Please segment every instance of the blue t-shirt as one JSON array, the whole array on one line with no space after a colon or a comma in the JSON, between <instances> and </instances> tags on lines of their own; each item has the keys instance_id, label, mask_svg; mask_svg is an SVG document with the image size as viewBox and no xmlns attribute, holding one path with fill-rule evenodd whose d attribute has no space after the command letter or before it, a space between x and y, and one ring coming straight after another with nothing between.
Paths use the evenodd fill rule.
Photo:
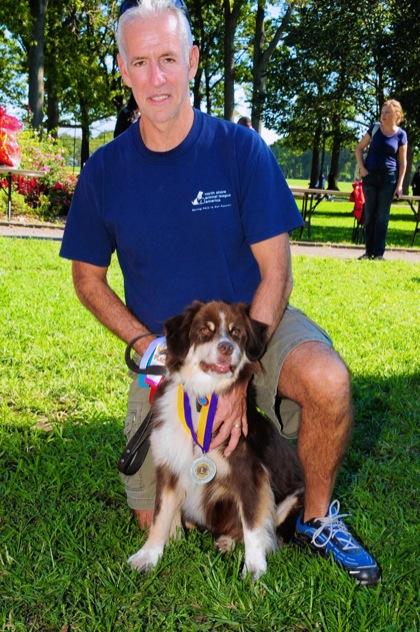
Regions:
<instances>
[{"instance_id":1,"label":"blue t-shirt","mask_svg":"<svg viewBox=\"0 0 420 632\"><path fill-rule=\"evenodd\" d=\"M404 129L398 128L397 132L389 137L383 134L379 126L371 141L365 163L365 165L369 172L380 173L394 173L398 171L398 150L401 145L407 144L407 135ZM368 128L368 133L372 138L373 125Z\"/></svg>"},{"instance_id":2,"label":"blue t-shirt","mask_svg":"<svg viewBox=\"0 0 420 632\"><path fill-rule=\"evenodd\" d=\"M153 333L160 333L166 319L181 312L194 300L251 301L260 280L259 270L249 245L292 230L302 225L300 213L273 154L255 131L194 110L194 123L188 135L180 145L167 152L152 152L145 146L140 136L138 123L134 123L128 130L94 153L82 170L67 220L60 254L64 257L103 267L109 266L112 254L115 250L123 273L126 305Z\"/></svg>"}]
</instances>

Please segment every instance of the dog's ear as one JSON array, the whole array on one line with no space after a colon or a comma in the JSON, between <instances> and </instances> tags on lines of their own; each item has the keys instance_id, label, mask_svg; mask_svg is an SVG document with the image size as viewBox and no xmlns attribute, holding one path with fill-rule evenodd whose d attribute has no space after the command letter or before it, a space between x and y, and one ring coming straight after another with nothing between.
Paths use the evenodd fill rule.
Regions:
<instances>
[{"instance_id":1,"label":"dog's ear","mask_svg":"<svg viewBox=\"0 0 420 632\"><path fill-rule=\"evenodd\" d=\"M267 335L269 326L248 316L247 317L247 339L245 349L247 357L251 362L258 361L263 355L266 349L268 340Z\"/></svg>"},{"instance_id":2,"label":"dog's ear","mask_svg":"<svg viewBox=\"0 0 420 632\"><path fill-rule=\"evenodd\" d=\"M180 364L185 358L188 352L190 344L190 340L189 335L192 322L195 316L204 303L199 301L195 301L181 314L173 317L167 320L164 326L166 338L167 350L167 365L169 369L178 368Z\"/></svg>"}]
</instances>

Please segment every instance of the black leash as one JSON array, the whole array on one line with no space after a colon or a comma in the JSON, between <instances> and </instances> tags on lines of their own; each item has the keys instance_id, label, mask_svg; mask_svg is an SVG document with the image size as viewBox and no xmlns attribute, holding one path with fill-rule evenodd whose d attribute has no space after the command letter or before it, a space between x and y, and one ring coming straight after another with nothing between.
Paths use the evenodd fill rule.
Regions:
<instances>
[{"instance_id":1,"label":"black leash","mask_svg":"<svg viewBox=\"0 0 420 632\"><path fill-rule=\"evenodd\" d=\"M133 475L139 470L145 459L150 446L150 436L152 428L152 411L150 410L133 436L127 444L125 449L117 463L117 469L122 473L129 476Z\"/></svg>"}]
</instances>

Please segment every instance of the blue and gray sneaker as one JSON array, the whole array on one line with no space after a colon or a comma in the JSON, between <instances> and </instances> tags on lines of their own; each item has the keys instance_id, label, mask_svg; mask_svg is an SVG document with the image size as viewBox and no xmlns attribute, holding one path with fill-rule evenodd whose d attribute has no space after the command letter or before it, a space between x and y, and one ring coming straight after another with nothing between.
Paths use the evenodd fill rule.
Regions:
<instances>
[{"instance_id":1,"label":"blue and gray sneaker","mask_svg":"<svg viewBox=\"0 0 420 632\"><path fill-rule=\"evenodd\" d=\"M338 564L342 567L361 585L374 585L380 580L380 570L374 559L370 555L357 541L350 533L342 519L349 514L339 514L340 508L339 500L335 500L330 505L326 518L313 519L303 523L301 515L297 518L294 542L300 545L307 545L314 551L319 553L325 557L331 555Z\"/></svg>"}]
</instances>

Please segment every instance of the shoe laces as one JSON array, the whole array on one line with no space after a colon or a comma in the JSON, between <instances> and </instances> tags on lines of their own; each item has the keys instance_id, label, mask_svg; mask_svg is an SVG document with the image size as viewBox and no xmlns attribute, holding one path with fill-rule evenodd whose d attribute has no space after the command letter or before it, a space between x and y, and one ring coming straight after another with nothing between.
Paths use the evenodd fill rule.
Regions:
<instances>
[{"instance_id":1,"label":"shoe laces","mask_svg":"<svg viewBox=\"0 0 420 632\"><path fill-rule=\"evenodd\" d=\"M321 524L315 531L312 536L312 542L316 547L321 548L325 547L335 535L340 534L339 538L343 545L343 549L346 551L354 549L359 549L360 547L351 535L342 519L350 515L351 514L340 514L340 504L338 500L335 500L330 504L328 516L316 520ZM327 539L321 543L316 540L323 534Z\"/></svg>"}]
</instances>

